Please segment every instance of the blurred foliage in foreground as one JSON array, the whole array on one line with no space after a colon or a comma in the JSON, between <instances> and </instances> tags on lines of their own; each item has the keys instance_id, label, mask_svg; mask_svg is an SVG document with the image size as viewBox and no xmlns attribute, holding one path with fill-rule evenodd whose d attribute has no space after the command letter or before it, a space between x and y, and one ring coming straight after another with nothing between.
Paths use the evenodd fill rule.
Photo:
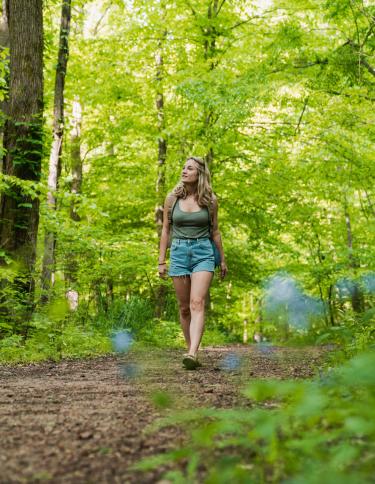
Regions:
<instances>
[{"instance_id":1,"label":"blurred foliage in foreground","mask_svg":"<svg viewBox=\"0 0 375 484\"><path fill-rule=\"evenodd\" d=\"M340 368L331 370L311 381L299 381L255 380L249 382L244 392L252 408L224 409L201 408L172 414L158 422L156 430L164 426L177 425L185 429L188 438L185 446L167 453L146 459L136 465L136 469L146 470L173 463L173 468L163 476L168 482L182 484L201 482L209 484L278 482L312 484L327 482L331 484L352 484L373 482L375 463L375 352L357 355Z\"/></svg>"}]
</instances>

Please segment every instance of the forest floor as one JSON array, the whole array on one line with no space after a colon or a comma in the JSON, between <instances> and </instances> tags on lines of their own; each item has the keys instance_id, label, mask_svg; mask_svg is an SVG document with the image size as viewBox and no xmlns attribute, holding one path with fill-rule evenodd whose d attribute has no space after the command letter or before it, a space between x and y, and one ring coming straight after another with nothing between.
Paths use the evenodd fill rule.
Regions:
<instances>
[{"instance_id":1,"label":"forest floor","mask_svg":"<svg viewBox=\"0 0 375 484\"><path fill-rule=\"evenodd\" d=\"M316 348L291 348L232 345L223 347L207 347L200 351L200 358L203 366L196 371L185 371L181 364L182 350L134 349L124 356L110 356L84 360L65 360L57 363L49 362L16 366L0 365L0 483L44 482L63 483L163 483L161 470L147 473L131 470L130 466L144 457L157 454L180 445L184 438L182 431L172 426L150 433L147 427L158 418L169 414L170 410L158 407L154 401L161 392L167 392L173 399L171 410L201 406L224 408L252 405L240 392L249 380L257 378L307 378L313 376L317 368L323 361L327 350Z\"/></svg>"}]
</instances>

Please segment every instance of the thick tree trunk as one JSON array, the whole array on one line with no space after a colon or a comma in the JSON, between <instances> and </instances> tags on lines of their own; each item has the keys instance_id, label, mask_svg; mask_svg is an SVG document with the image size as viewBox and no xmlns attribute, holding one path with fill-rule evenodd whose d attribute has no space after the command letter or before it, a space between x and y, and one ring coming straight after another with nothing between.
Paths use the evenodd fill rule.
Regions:
<instances>
[{"instance_id":1,"label":"thick tree trunk","mask_svg":"<svg viewBox=\"0 0 375 484\"><path fill-rule=\"evenodd\" d=\"M39 181L41 176L43 109L43 31L42 0L8 0L8 18L10 55L10 73L8 117L5 124L4 137L4 148L6 152L3 161L3 170L5 174L23 180ZM27 194L16 183L2 196L0 210L0 248L15 261L19 270L19 278L15 281L22 307L26 310L22 317L27 317L32 309L34 286L33 272L36 252L36 244L39 216L39 200ZM9 301L9 310L14 310L14 302Z\"/></svg>"},{"instance_id":2,"label":"thick tree trunk","mask_svg":"<svg viewBox=\"0 0 375 484\"><path fill-rule=\"evenodd\" d=\"M48 193L47 198L49 210L53 213L56 209L56 198L55 194L58 186L58 180L61 170L61 160L62 144L64 129L64 90L68 59L69 56L68 43L70 28L71 10L71 0L63 0L61 15L60 34L58 58L56 69L54 103L53 139L51 149L49 163L48 186ZM45 236L44 247L44 252L41 281L42 293L41 302L47 302L50 297L50 291L53 284L53 277L55 262L55 251L56 239L55 232L47 228Z\"/></svg>"}]
</instances>

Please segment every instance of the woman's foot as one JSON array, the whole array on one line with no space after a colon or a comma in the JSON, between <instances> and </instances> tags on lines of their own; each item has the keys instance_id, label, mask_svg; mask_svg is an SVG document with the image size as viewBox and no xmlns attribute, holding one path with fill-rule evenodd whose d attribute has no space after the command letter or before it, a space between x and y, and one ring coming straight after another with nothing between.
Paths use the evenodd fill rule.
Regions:
<instances>
[{"instance_id":1,"label":"woman's foot","mask_svg":"<svg viewBox=\"0 0 375 484\"><path fill-rule=\"evenodd\" d=\"M200 362L198 360L195 356L189 354L185 354L182 361L183 365L184 365L185 369L190 370L194 370L201 366Z\"/></svg>"}]
</instances>

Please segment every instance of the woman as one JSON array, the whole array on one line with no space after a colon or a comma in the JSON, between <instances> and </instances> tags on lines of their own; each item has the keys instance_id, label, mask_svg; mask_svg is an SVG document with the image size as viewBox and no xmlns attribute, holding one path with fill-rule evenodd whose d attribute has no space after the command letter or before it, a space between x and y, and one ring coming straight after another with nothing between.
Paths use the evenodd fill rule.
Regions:
<instances>
[{"instance_id":1,"label":"woman","mask_svg":"<svg viewBox=\"0 0 375 484\"><path fill-rule=\"evenodd\" d=\"M210 175L207 165L201 158L189 157L183 167L181 179L172 192L167 196L164 207L163 227L161 237L158 269L160 277L165 278L167 274L166 253L169 239L171 234L172 240L170 258L170 266L168 275L172 277L179 306L180 320L188 351L183 358L183 364L186 369L196 369L200 364L197 358L197 352L203 335L205 302L208 291L213 278L215 266L214 252L210 237L220 254L221 278L225 277L227 270L218 224L217 215L218 204L210 183Z\"/></svg>"}]
</instances>

